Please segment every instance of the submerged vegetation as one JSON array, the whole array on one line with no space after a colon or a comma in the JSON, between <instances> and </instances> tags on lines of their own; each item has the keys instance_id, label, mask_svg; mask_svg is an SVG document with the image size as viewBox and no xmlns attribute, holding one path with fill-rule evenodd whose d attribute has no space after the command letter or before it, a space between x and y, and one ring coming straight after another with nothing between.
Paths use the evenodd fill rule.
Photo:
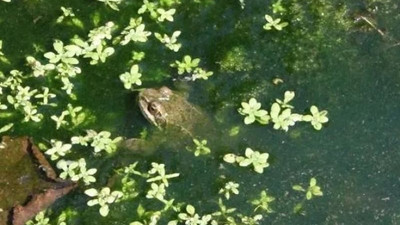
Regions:
<instances>
[{"instance_id":1,"label":"submerged vegetation","mask_svg":"<svg viewBox=\"0 0 400 225\"><path fill-rule=\"evenodd\" d=\"M311 215L325 197L313 201L324 194L333 196L335 192L319 163L319 159L309 137L328 141L330 128L335 126L339 99L319 85L329 81L318 68L324 63L342 63L355 57L351 50L347 51L342 33L352 29L352 17L346 16L354 6L344 1L337 3L326 1L303 2L295 0L262 1L240 0L226 3L210 0L199 0L188 2L176 0L145 0L141 1L101 0L85 3L74 1L65 4L2 0L0 12L0 26L6 21L12 10L21 10L28 18L15 26L26 27L27 44L8 36L1 27L0 50L0 134L5 135L28 135L33 137L58 170L59 178L77 182L80 188L59 203L40 213L26 224L32 225L108 224L112 221L131 225L180 224L195 225L240 224L251 225L271 223L288 224L288 220L305 214L305 206L311 205L307 212ZM145 126L133 99L142 88L171 85L190 94L189 99L207 109L212 123L200 123L204 132L190 133L190 140ZM150 141L155 152L149 156L130 152L120 147L126 139L137 137L137 146ZM332 48L338 48L342 54L332 62L323 58L333 54ZM293 184L302 180L304 175L311 177L308 187ZM389 2L368 0L364 3L368 8ZM150 104L148 110L160 117L157 105ZM388 40L391 48L397 46L392 42L398 34L394 32ZM47 34L30 33L30 25ZM309 82L318 88L305 89L303 85ZM321 154L326 154L323 141L319 141ZM298 139L302 139L313 147L305 147ZM291 160L302 161L292 168ZM305 148L304 153L292 146ZM327 30L335 30L335 35L330 35ZM304 192L300 201L295 196ZM275 98L283 93L283 99ZM186 112L180 112L185 120Z\"/></svg>"}]
</instances>

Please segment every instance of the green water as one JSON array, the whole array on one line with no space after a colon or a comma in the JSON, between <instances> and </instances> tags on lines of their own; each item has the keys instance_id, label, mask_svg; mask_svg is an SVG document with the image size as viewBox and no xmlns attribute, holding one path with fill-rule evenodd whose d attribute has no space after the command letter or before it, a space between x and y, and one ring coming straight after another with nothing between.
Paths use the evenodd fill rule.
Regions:
<instances>
[{"instance_id":1,"label":"green water","mask_svg":"<svg viewBox=\"0 0 400 225\"><path fill-rule=\"evenodd\" d=\"M222 1L184 2L176 7L175 22L160 26L153 24L147 29L170 33L178 29L182 31L179 41L184 45L178 53L172 53L154 39L145 44L118 46L115 53L103 64L93 66L81 59L82 74L74 80L77 98L73 105L81 105L92 113L93 119L76 129L68 131L62 129L55 131L53 121L46 119L40 126L18 122L21 118L11 118L17 122L10 135L31 135L39 142L55 138L66 141L73 135L82 134L85 129L108 130L116 136L137 137L145 127L151 136L153 129L140 113L136 101L136 92L126 91L117 76L127 70L132 50L146 51L146 57L141 63L143 87L158 87L164 85L187 92L191 103L198 105L213 120L217 133L196 133L197 137L208 138L212 154L204 157L196 157L184 149L171 149L162 145L153 155L146 157L136 155L120 157L123 153L108 157L94 157L87 152L75 152L71 155L87 157L88 166L101 168L96 175L98 181L93 187L104 187L113 170L124 164L138 161L144 172L152 161L166 164L167 171L181 173L180 178L172 179L167 194L177 201L191 203L200 214L217 211L218 192L223 176L240 184L240 194L224 203L249 216L253 209L247 200L256 198L265 189L277 199L270 204L274 212L265 217L260 224L400 224L400 115L400 45L400 26L399 3L393 0L369 1L300 1L294 0L282 1L286 10L281 17L290 24L281 31L266 31L262 29L265 13L272 14L270 1L247 0L244 9L237 0ZM4 72L17 68L28 72L24 59L28 54L42 59L43 53L51 50L54 38L66 42L75 34L85 38L89 30L110 20L123 27L127 25L130 17L135 17L141 2L125 2L118 13L95 1L35 1L0 2L0 38L3 42L3 51L12 64L0 64L0 70ZM315 131L309 124L298 123L287 132L274 130L271 125L244 125L242 116L237 113L240 103L254 97L268 109L276 98L281 98L286 90L296 91L293 103L296 112L305 113L312 104L329 111L329 123L320 131ZM127 224L137 219L136 208L141 201L147 209L161 207L156 203L148 203L143 192L133 200L112 205L110 215L103 219L98 213L98 207L86 207L87 198L82 192L87 188L82 186L55 204L52 209L55 216L66 207L80 211L73 224ZM221 157L226 153L243 154L246 147L270 154L269 166L263 174L257 174L248 169L224 163ZM168 67L171 62L182 59L185 54L200 58L201 65L215 74L206 81L176 81L176 69ZM306 215L293 214L293 207L304 199L304 194L292 190L292 185L301 184L306 187L311 177L316 177L324 195L305 202L304 207ZM84 23L85 29L54 23L61 13L60 6L72 7L76 15ZM367 15L385 35L383 36L365 21L354 22L356 15ZM233 126L240 126L239 135L231 137L227 134ZM275 86L271 80L280 77L285 82ZM33 42L44 50L38 51L33 46ZM98 25L92 22L98 14ZM60 97L60 103L70 100ZM165 219L175 218L172 214Z\"/></svg>"}]
</instances>

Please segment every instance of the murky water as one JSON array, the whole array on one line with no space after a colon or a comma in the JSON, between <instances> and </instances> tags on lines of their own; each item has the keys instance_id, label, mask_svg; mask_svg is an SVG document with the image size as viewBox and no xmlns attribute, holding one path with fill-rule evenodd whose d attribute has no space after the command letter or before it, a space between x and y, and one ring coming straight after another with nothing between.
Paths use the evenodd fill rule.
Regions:
<instances>
[{"instance_id":1,"label":"murky water","mask_svg":"<svg viewBox=\"0 0 400 225\"><path fill-rule=\"evenodd\" d=\"M179 53L168 52L154 39L151 44L116 48L116 53L99 66L91 66L87 63L81 63L82 73L76 81L77 98L76 105L81 105L92 112L94 119L77 130L54 132L54 125L49 121L41 126L17 124L12 134L33 136L39 141L55 138L66 140L85 129L108 130L114 134L129 137L138 137L145 127L151 136L153 129L140 113L136 101L136 92L124 90L118 77L128 66L132 50L139 49L147 53L142 65L144 87L158 87L164 85L187 93L189 101L203 109L213 122L212 132L196 133L196 137L208 139L212 154L206 157L195 157L183 147L174 150L163 144L152 156L108 157L94 157L84 153L73 153L87 155L90 166L101 166L96 187L104 186L115 168L124 164L139 161L142 169L148 169L151 161L166 163L168 171L181 173L180 178L172 181L167 194L180 202L191 202L199 213L209 213L217 210L218 192L224 177L240 183L240 195L225 203L250 215L253 209L247 200L256 198L265 189L277 199L270 206L275 211L264 218L262 224L400 224L400 101L400 25L399 4L395 1L357 1L332 3L328 1L284 1L285 11L281 17L290 24L281 31L266 31L262 29L265 13L272 14L270 7L273 2L248 0L243 10L237 0L203 3L184 3L178 7L174 23L161 28L170 33L178 29L182 31L180 39L183 46ZM25 55L39 56L52 49L53 38L67 42L75 33L85 38L89 30L110 20L125 27L141 4L128 2L118 12L112 11L99 2L53 2L36 0L0 4L0 38L4 43L3 51L11 61L11 65L1 65L0 69L5 72L13 68L23 68ZM315 131L309 124L299 123L287 132L273 130L271 125L244 125L242 116L237 113L240 103L254 97L268 109L276 98L281 98L287 89L297 93L293 103L296 112L303 113L312 105L328 110L329 122L321 131ZM82 213L75 220L75 224L128 224L136 219L135 211L140 202L149 208L158 206L145 200L145 193L131 201L116 204L107 218L100 218L97 207L87 208L83 187L57 203L53 208L54 214L65 208L75 209ZM242 168L223 163L222 156L227 152L242 154L247 147L270 154L270 165L263 174L257 174L246 168ZM186 54L201 58L202 66L215 72L209 80L191 82L179 80L175 69L168 67L170 63ZM316 177L324 195L303 203L306 215L293 214L293 207L304 199L304 195L291 189L296 184L307 186L311 177ZM83 21L84 29L54 23L61 13L60 6L74 7L76 16ZM239 125L240 131L237 136L229 136L229 129ZM277 86L271 83L277 77L285 81ZM100 24L93 24L93 18L99 15ZM362 14L369 20L354 21ZM368 21L376 25L372 27Z\"/></svg>"}]
</instances>

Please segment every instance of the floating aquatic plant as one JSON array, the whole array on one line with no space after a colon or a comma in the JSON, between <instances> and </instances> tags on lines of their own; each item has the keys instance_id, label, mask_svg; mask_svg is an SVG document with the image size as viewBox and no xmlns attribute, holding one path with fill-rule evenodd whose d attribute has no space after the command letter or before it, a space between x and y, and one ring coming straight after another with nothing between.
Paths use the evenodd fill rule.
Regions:
<instances>
[{"instance_id":1,"label":"floating aquatic plant","mask_svg":"<svg viewBox=\"0 0 400 225\"><path fill-rule=\"evenodd\" d=\"M272 10L274 14L278 13L282 13L286 11L286 10L282 5L282 0L278 0L278 1L272 4Z\"/></svg>"},{"instance_id":2,"label":"floating aquatic plant","mask_svg":"<svg viewBox=\"0 0 400 225\"><path fill-rule=\"evenodd\" d=\"M291 91L285 91L284 95L284 99L283 100L277 99L276 98L276 102L281 106L279 107L285 108L289 108L293 109L294 107L292 105L288 104L295 96L295 92Z\"/></svg>"},{"instance_id":3,"label":"floating aquatic plant","mask_svg":"<svg viewBox=\"0 0 400 225\"><path fill-rule=\"evenodd\" d=\"M56 22L59 23L63 22L64 19L70 17L75 17L75 15L72 8L71 7L67 7L67 8L62 6L61 8L62 12L62 15L61 16L57 18Z\"/></svg>"},{"instance_id":4,"label":"floating aquatic plant","mask_svg":"<svg viewBox=\"0 0 400 225\"><path fill-rule=\"evenodd\" d=\"M25 223L25 225L50 225L50 220L49 218L45 216L46 211L42 211L40 212L35 216L34 220L30 220Z\"/></svg>"},{"instance_id":5,"label":"floating aquatic plant","mask_svg":"<svg viewBox=\"0 0 400 225\"><path fill-rule=\"evenodd\" d=\"M242 108L237 109L240 114L245 116L244 121L245 124L251 124L255 122L256 121L262 124L266 124L269 122L270 118L267 111L261 109L261 103L257 102L256 98L251 98L248 103L246 102L241 102Z\"/></svg>"},{"instance_id":6,"label":"floating aquatic plant","mask_svg":"<svg viewBox=\"0 0 400 225\"><path fill-rule=\"evenodd\" d=\"M159 185L155 183L151 183L151 188L147 193L146 198L153 199L151 198L155 198L161 201L164 201L164 197L166 193L165 186L162 182L160 185Z\"/></svg>"},{"instance_id":7,"label":"floating aquatic plant","mask_svg":"<svg viewBox=\"0 0 400 225\"><path fill-rule=\"evenodd\" d=\"M52 139L51 142L52 148L48 149L45 153L45 154L50 155L50 159L52 160L56 160L60 158L60 157L64 157L67 154L71 152L72 145L70 144L65 144L60 141Z\"/></svg>"},{"instance_id":8,"label":"floating aquatic plant","mask_svg":"<svg viewBox=\"0 0 400 225\"><path fill-rule=\"evenodd\" d=\"M155 37L162 43L165 44L166 47L175 52L178 52L182 45L179 43L177 43L177 38L180 36L181 32L182 31L176 31L170 36L169 36L166 34L162 35L158 33L154 33Z\"/></svg>"},{"instance_id":9,"label":"floating aquatic plant","mask_svg":"<svg viewBox=\"0 0 400 225\"><path fill-rule=\"evenodd\" d=\"M142 23L142 18L140 17L138 18L131 18L128 26L124 28L122 32L121 33L122 40L120 43L121 45L125 45L132 41L135 42L145 42L149 39L147 37L151 35L151 32L145 30L145 24Z\"/></svg>"},{"instance_id":10,"label":"floating aquatic plant","mask_svg":"<svg viewBox=\"0 0 400 225\"><path fill-rule=\"evenodd\" d=\"M158 14L156 10L157 8L157 4L153 2L149 2L148 0L143 0L143 4L142 5L140 9L139 7L138 14L142 14L146 12L149 12L151 17L153 18L157 18Z\"/></svg>"},{"instance_id":11,"label":"floating aquatic plant","mask_svg":"<svg viewBox=\"0 0 400 225\"><path fill-rule=\"evenodd\" d=\"M121 0L98 0L96 1L104 2L104 4L105 4L109 7L114 10L119 11L118 5L123 1Z\"/></svg>"},{"instance_id":12,"label":"floating aquatic plant","mask_svg":"<svg viewBox=\"0 0 400 225\"><path fill-rule=\"evenodd\" d=\"M292 113L290 108L287 108L283 110L282 109L278 103L274 103L271 107L270 116L271 114L271 120L274 124L273 128L276 129L280 129L288 132L289 126L294 126L297 121L301 121L302 119L302 115L294 113Z\"/></svg>"},{"instance_id":13,"label":"floating aquatic plant","mask_svg":"<svg viewBox=\"0 0 400 225\"><path fill-rule=\"evenodd\" d=\"M139 66L135 64L136 65L132 65L130 72L126 72L120 75L120 80L123 82L125 89L131 89L132 85L134 84L139 86L143 83L142 82L140 79L142 75L139 71Z\"/></svg>"},{"instance_id":14,"label":"floating aquatic plant","mask_svg":"<svg viewBox=\"0 0 400 225\"><path fill-rule=\"evenodd\" d=\"M186 148L190 151L193 151L195 156L204 155L210 154L211 150L208 146L207 148L207 140L201 140L201 141L197 139L193 139L193 142L196 146L195 150L188 147Z\"/></svg>"},{"instance_id":15,"label":"floating aquatic plant","mask_svg":"<svg viewBox=\"0 0 400 225\"><path fill-rule=\"evenodd\" d=\"M88 200L87 205L90 206L99 205L100 207L99 212L101 216L105 217L108 215L109 211L109 205L113 203L118 201L123 195L123 193L119 191L111 191L109 187L104 187L99 191L93 188L89 189L87 189L84 193L89 196L95 199Z\"/></svg>"},{"instance_id":16,"label":"floating aquatic plant","mask_svg":"<svg viewBox=\"0 0 400 225\"><path fill-rule=\"evenodd\" d=\"M246 216L241 217L241 222L245 225L256 225L260 224L260 222L263 218L264 217L260 214L257 214L252 217Z\"/></svg>"},{"instance_id":17,"label":"floating aquatic plant","mask_svg":"<svg viewBox=\"0 0 400 225\"><path fill-rule=\"evenodd\" d=\"M303 207L305 203L305 201L310 200L315 196L323 196L323 193L320 186L317 186L317 182L315 178L313 176L310 180L309 185L307 189L304 188L300 185L294 185L292 188L293 190L306 193L305 194L305 196L304 200L294 206L293 211L295 213L299 213L305 215L305 213Z\"/></svg>"},{"instance_id":18,"label":"floating aquatic plant","mask_svg":"<svg viewBox=\"0 0 400 225\"><path fill-rule=\"evenodd\" d=\"M260 193L260 197L257 199L252 200L251 202L252 206L253 204L256 208L253 210L256 211L259 209L267 213L270 213L274 211L270 208L270 203L274 201L275 199L275 198L267 194L268 193L264 190Z\"/></svg>"},{"instance_id":19,"label":"floating aquatic plant","mask_svg":"<svg viewBox=\"0 0 400 225\"><path fill-rule=\"evenodd\" d=\"M199 79L208 80L208 76L209 77L213 75L213 72L211 71L207 71L201 68L198 68L194 69L192 76L192 79L193 81Z\"/></svg>"},{"instance_id":20,"label":"floating aquatic plant","mask_svg":"<svg viewBox=\"0 0 400 225\"><path fill-rule=\"evenodd\" d=\"M191 205L190 204L186 206L186 212L179 213L178 216L179 220L180 220L185 223L183 224L192 225L206 225L211 221L212 217L211 215L205 215L201 216L195 212L195 208ZM178 224L178 221L176 221L168 223L168 225L171 225Z\"/></svg>"},{"instance_id":21,"label":"floating aquatic plant","mask_svg":"<svg viewBox=\"0 0 400 225\"><path fill-rule=\"evenodd\" d=\"M64 171L60 173L59 177L63 179L65 179L69 178L73 181L76 182L80 180L82 180L85 185L88 185L94 182L96 182L96 178L93 176L97 171L98 170L94 168L88 169L86 167L86 160L83 158L81 158L77 161L72 161L60 160L58 161L56 167L61 170Z\"/></svg>"},{"instance_id":22,"label":"floating aquatic plant","mask_svg":"<svg viewBox=\"0 0 400 225\"><path fill-rule=\"evenodd\" d=\"M9 123L5 125L1 127L0 128L0 134L8 131L14 126L14 123Z\"/></svg>"},{"instance_id":23,"label":"floating aquatic plant","mask_svg":"<svg viewBox=\"0 0 400 225\"><path fill-rule=\"evenodd\" d=\"M306 199L308 200L310 200L314 197L312 196L321 196L323 195L323 191L322 193L320 186L317 186L317 182L315 178L314 177L310 179L309 186L307 189L304 189L302 186L298 185L294 185L292 188L297 191L304 192L306 193Z\"/></svg>"},{"instance_id":24,"label":"floating aquatic plant","mask_svg":"<svg viewBox=\"0 0 400 225\"><path fill-rule=\"evenodd\" d=\"M302 117L303 121L310 122L311 122L311 125L315 128L313 129L319 130L322 128L322 124L328 122L329 120L327 116L328 113L327 110L325 110L319 111L317 107L313 105L312 107L311 105L310 111L312 115L305 115Z\"/></svg>"},{"instance_id":25,"label":"floating aquatic plant","mask_svg":"<svg viewBox=\"0 0 400 225\"><path fill-rule=\"evenodd\" d=\"M159 20L157 21L163 22L165 20L172 22L174 20L173 17L174 13L175 15L176 9L172 9L166 10L162 8L158 8L157 11L157 12L159 15L157 19Z\"/></svg>"},{"instance_id":26,"label":"floating aquatic plant","mask_svg":"<svg viewBox=\"0 0 400 225\"><path fill-rule=\"evenodd\" d=\"M111 133L107 131L101 131L93 136L91 146L94 147L94 152L97 153L102 152L100 151L105 151L108 153L112 153L116 151L117 149L117 143L119 143L122 139L122 137L117 137L113 139L109 137L111 137Z\"/></svg>"},{"instance_id":27,"label":"floating aquatic plant","mask_svg":"<svg viewBox=\"0 0 400 225\"><path fill-rule=\"evenodd\" d=\"M48 103L49 99L57 97L56 96L56 95L52 93L49 92L49 88L47 87L42 87L43 91L41 94L38 94L34 96L35 98L42 99L42 102L40 104L44 105L48 105ZM54 104L53 106L55 106Z\"/></svg>"},{"instance_id":28,"label":"floating aquatic plant","mask_svg":"<svg viewBox=\"0 0 400 225\"><path fill-rule=\"evenodd\" d=\"M237 163L242 167L246 167L250 165L253 165L254 169L255 172L259 173L263 173L264 169L265 168L269 166L269 163L267 163L267 158L268 160L269 154L267 153L261 153L257 151L254 151L250 148L246 148L245 153L245 157L241 156L235 156L237 155L231 153L224 156L224 161L228 163Z\"/></svg>"},{"instance_id":29,"label":"floating aquatic plant","mask_svg":"<svg viewBox=\"0 0 400 225\"><path fill-rule=\"evenodd\" d=\"M189 55L185 55L181 61L176 60L174 64L173 62L170 66L172 67L176 67L178 70L178 74L180 75L186 72L186 73L190 73L192 72L194 68L198 67L200 60L201 59L197 58L191 59L193 58Z\"/></svg>"},{"instance_id":30,"label":"floating aquatic plant","mask_svg":"<svg viewBox=\"0 0 400 225\"><path fill-rule=\"evenodd\" d=\"M147 182L152 182L161 181L167 188L169 185L168 179L174 178L179 176L179 173L167 174L166 173L164 164L160 164L153 162L152 164L151 162L152 168L148 172L149 175L152 176L151 178L147 179Z\"/></svg>"},{"instance_id":31,"label":"floating aquatic plant","mask_svg":"<svg viewBox=\"0 0 400 225\"><path fill-rule=\"evenodd\" d=\"M2 51L2 49L3 43L1 39L0 41L0 62L7 63L9 63L8 59L7 59Z\"/></svg>"},{"instance_id":32,"label":"floating aquatic plant","mask_svg":"<svg viewBox=\"0 0 400 225\"><path fill-rule=\"evenodd\" d=\"M230 224L234 224L235 220L232 215L231 217L229 214L231 214L236 211L236 208L229 208L226 206L224 204L221 198L219 198L218 203L219 210L213 213L212 212L212 216L218 218L222 218L228 222L232 223ZM213 220L211 224L218 224L218 222L214 220Z\"/></svg>"},{"instance_id":33,"label":"floating aquatic plant","mask_svg":"<svg viewBox=\"0 0 400 225\"><path fill-rule=\"evenodd\" d=\"M281 22L281 20L280 18L274 19L269 15L267 14L266 13L265 18L267 22L263 27L266 30L272 30L272 28L273 28L279 31L283 29L284 27L288 26L288 23L286 22Z\"/></svg>"},{"instance_id":34,"label":"floating aquatic plant","mask_svg":"<svg viewBox=\"0 0 400 225\"><path fill-rule=\"evenodd\" d=\"M239 194L239 189L238 191L239 185L239 184L235 182L230 181L226 183L224 187L219 190L219 194L223 194L224 195L226 199L230 199L231 194L239 195L237 194Z\"/></svg>"}]
</instances>

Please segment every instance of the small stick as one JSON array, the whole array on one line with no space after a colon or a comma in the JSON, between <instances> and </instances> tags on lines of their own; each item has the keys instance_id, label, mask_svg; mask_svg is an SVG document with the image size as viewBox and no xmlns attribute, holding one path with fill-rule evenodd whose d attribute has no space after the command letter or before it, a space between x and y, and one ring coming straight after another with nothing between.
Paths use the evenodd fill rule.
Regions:
<instances>
[{"instance_id":1,"label":"small stick","mask_svg":"<svg viewBox=\"0 0 400 225\"><path fill-rule=\"evenodd\" d=\"M360 18L364 20L366 22L373 28L382 36L384 37L385 35L385 33L374 25L372 22L365 17L364 16L360 16Z\"/></svg>"}]
</instances>

